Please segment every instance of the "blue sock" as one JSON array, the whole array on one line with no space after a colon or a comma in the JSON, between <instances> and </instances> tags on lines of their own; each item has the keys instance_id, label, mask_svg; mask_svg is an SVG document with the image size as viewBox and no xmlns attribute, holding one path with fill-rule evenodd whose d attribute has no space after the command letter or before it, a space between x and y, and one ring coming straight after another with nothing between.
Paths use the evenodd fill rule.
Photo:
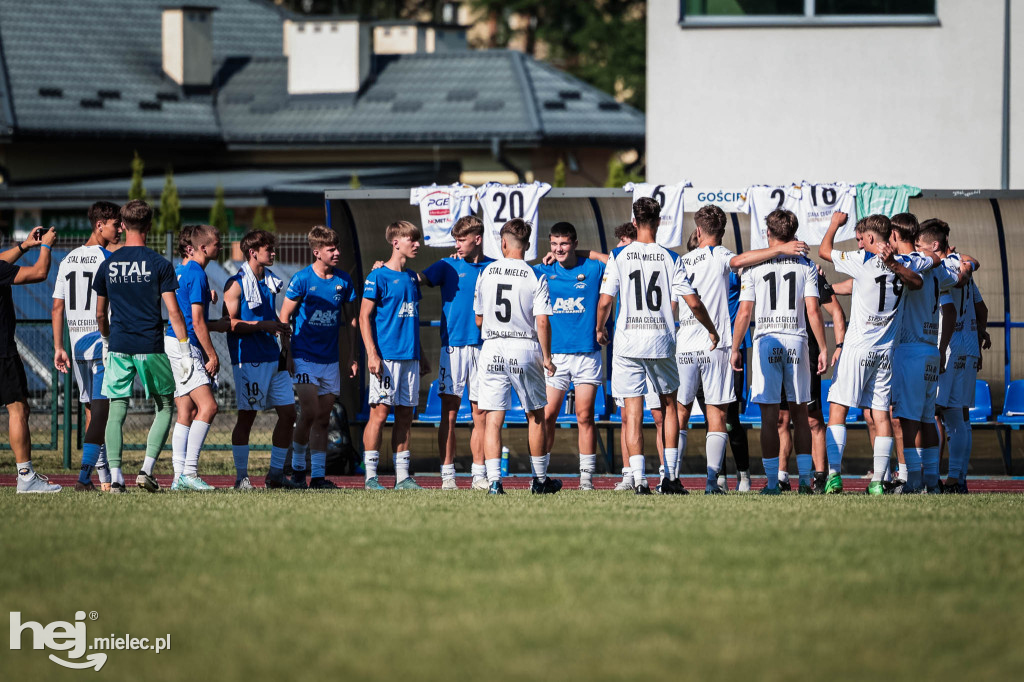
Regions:
<instances>
[{"instance_id":1,"label":"blue sock","mask_svg":"<svg viewBox=\"0 0 1024 682\"><path fill-rule=\"evenodd\" d=\"M316 451L310 450L311 462L311 478L322 478L325 476L326 466L326 451Z\"/></svg>"},{"instance_id":2,"label":"blue sock","mask_svg":"<svg viewBox=\"0 0 1024 682\"><path fill-rule=\"evenodd\" d=\"M292 469L295 471L305 471L306 467L306 457L308 450L308 444L299 444L293 441L292 446Z\"/></svg>"},{"instance_id":3,"label":"blue sock","mask_svg":"<svg viewBox=\"0 0 1024 682\"><path fill-rule=\"evenodd\" d=\"M283 471L286 462L287 452L287 448L272 446L270 462L270 471L275 474Z\"/></svg>"},{"instance_id":4,"label":"blue sock","mask_svg":"<svg viewBox=\"0 0 1024 682\"><path fill-rule=\"evenodd\" d=\"M248 476L247 468L249 455L249 445L232 445L232 452L234 463L236 470L237 480L240 480Z\"/></svg>"},{"instance_id":5,"label":"blue sock","mask_svg":"<svg viewBox=\"0 0 1024 682\"><path fill-rule=\"evenodd\" d=\"M83 448L82 463L79 478L79 482L86 483L90 481L92 473L99 459L101 446L98 444L88 443L84 443Z\"/></svg>"}]
</instances>

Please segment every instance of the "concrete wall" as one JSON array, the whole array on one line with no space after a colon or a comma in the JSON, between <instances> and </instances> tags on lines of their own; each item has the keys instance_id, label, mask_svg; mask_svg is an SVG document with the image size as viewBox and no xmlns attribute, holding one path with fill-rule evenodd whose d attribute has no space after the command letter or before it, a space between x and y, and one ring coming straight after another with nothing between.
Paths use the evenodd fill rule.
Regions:
<instances>
[{"instance_id":1,"label":"concrete wall","mask_svg":"<svg viewBox=\"0 0 1024 682\"><path fill-rule=\"evenodd\" d=\"M657 183L689 178L696 184L733 187L800 180L825 181L837 180L906 183L929 188L999 188L1001 176L1004 2L993 1L936 0L939 26L743 28L680 28L678 2L661 0L648 5L648 177ZM1024 56L1018 48L1011 71L1014 75L1012 133L1011 188L1024 186ZM1024 13L1018 11L1011 24L1024 28Z\"/></svg>"}]
</instances>

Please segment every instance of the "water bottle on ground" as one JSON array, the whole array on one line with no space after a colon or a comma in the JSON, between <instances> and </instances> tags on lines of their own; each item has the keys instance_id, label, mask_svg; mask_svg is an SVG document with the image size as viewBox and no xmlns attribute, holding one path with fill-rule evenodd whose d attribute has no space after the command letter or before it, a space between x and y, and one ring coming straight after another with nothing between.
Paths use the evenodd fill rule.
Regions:
<instances>
[{"instance_id":1,"label":"water bottle on ground","mask_svg":"<svg viewBox=\"0 0 1024 682\"><path fill-rule=\"evenodd\" d=\"M501 463L500 467L501 471L501 475L504 477L509 475L509 449L503 445L501 455Z\"/></svg>"}]
</instances>

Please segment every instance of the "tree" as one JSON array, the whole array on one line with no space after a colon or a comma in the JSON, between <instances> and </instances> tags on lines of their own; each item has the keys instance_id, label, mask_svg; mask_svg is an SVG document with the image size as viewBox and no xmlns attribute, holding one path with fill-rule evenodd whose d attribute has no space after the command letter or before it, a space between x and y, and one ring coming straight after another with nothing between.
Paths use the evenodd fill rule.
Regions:
<instances>
[{"instance_id":1,"label":"tree","mask_svg":"<svg viewBox=\"0 0 1024 682\"><path fill-rule=\"evenodd\" d=\"M130 187L128 196L129 200L140 199L146 201L148 197L143 181L143 177L144 163L136 150L131 163L132 176Z\"/></svg>"},{"instance_id":2,"label":"tree","mask_svg":"<svg viewBox=\"0 0 1024 682\"><path fill-rule=\"evenodd\" d=\"M211 209L209 219L209 224L215 227L220 232L225 234L228 230L230 225L224 198L225 191L223 185L217 185L215 192L215 201Z\"/></svg>"},{"instance_id":3,"label":"tree","mask_svg":"<svg viewBox=\"0 0 1024 682\"><path fill-rule=\"evenodd\" d=\"M353 173L350 179L349 185L350 189L361 189L362 185L357 173Z\"/></svg>"},{"instance_id":4,"label":"tree","mask_svg":"<svg viewBox=\"0 0 1024 682\"><path fill-rule=\"evenodd\" d=\"M178 231L181 226L180 210L181 206L176 186L174 181L172 169L168 169L165 176L165 182L160 199L160 205L154 233L160 236Z\"/></svg>"},{"instance_id":5,"label":"tree","mask_svg":"<svg viewBox=\"0 0 1024 682\"><path fill-rule=\"evenodd\" d=\"M622 188L627 182L643 182L643 177L635 173L627 172L626 167L617 152L610 157L608 164L608 175L604 186L611 188Z\"/></svg>"},{"instance_id":6,"label":"tree","mask_svg":"<svg viewBox=\"0 0 1024 682\"><path fill-rule=\"evenodd\" d=\"M273 214L273 209L266 207L257 207L254 213L253 218L252 228L273 232L277 231L276 225Z\"/></svg>"},{"instance_id":7,"label":"tree","mask_svg":"<svg viewBox=\"0 0 1024 682\"><path fill-rule=\"evenodd\" d=\"M553 187L565 187L567 180L567 170L564 158L560 157L554 168L552 184Z\"/></svg>"}]
</instances>

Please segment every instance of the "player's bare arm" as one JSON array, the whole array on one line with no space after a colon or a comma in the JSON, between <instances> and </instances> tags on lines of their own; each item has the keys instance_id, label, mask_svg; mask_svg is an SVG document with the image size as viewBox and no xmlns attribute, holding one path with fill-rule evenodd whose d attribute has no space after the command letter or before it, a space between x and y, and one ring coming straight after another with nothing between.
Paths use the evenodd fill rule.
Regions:
<instances>
[{"instance_id":1,"label":"player's bare arm","mask_svg":"<svg viewBox=\"0 0 1024 682\"><path fill-rule=\"evenodd\" d=\"M683 296L683 300L687 303L696 320L703 325L708 332L712 344L708 350L714 350L720 342L720 338L712 320L705 307L697 294L688 294Z\"/></svg>"},{"instance_id":2,"label":"player's bare arm","mask_svg":"<svg viewBox=\"0 0 1024 682\"><path fill-rule=\"evenodd\" d=\"M12 284L29 284L43 281L47 278L51 261L51 248L42 248L36 261L33 265L20 267ZM51 247L56 239L56 229L52 227L42 234L39 244ZM18 251L16 246L14 251Z\"/></svg>"},{"instance_id":3,"label":"player's bare arm","mask_svg":"<svg viewBox=\"0 0 1024 682\"><path fill-rule=\"evenodd\" d=\"M819 304L830 316L833 322L834 335L836 343L836 347L831 360L831 366L834 367L837 363L839 359L845 338L847 322L844 310L833 295L833 299L828 303L824 304Z\"/></svg>"},{"instance_id":4,"label":"player's bare arm","mask_svg":"<svg viewBox=\"0 0 1024 682\"><path fill-rule=\"evenodd\" d=\"M382 376L382 359L373 338L373 331L371 318L376 308L375 300L363 298L361 304L359 318L359 325L367 357L367 368L370 373L379 378Z\"/></svg>"},{"instance_id":5,"label":"player's bare arm","mask_svg":"<svg viewBox=\"0 0 1024 682\"><path fill-rule=\"evenodd\" d=\"M343 303L343 311L346 319L346 323L349 346L349 353L347 361L347 365L349 369L349 378L357 377L358 371L357 346L357 341L359 326L359 319L353 302Z\"/></svg>"},{"instance_id":6,"label":"player's bare arm","mask_svg":"<svg viewBox=\"0 0 1024 682\"><path fill-rule=\"evenodd\" d=\"M68 372L70 365L69 357L63 345L64 316L65 308L64 300L55 298L53 301L51 314L53 335L54 353L54 365L57 370L65 374Z\"/></svg>"},{"instance_id":7,"label":"player's bare arm","mask_svg":"<svg viewBox=\"0 0 1024 682\"><path fill-rule=\"evenodd\" d=\"M823 320L819 305L819 299L814 296L805 297L805 307L808 320L810 324L811 330L814 335L819 347L819 355L816 359L817 365L817 374L822 375L828 368L828 353Z\"/></svg>"},{"instance_id":8,"label":"player's bare arm","mask_svg":"<svg viewBox=\"0 0 1024 682\"><path fill-rule=\"evenodd\" d=\"M42 244L42 239L45 229L41 226L36 226L30 233L27 239L12 248L0 253L0 260L13 264L23 255L33 248Z\"/></svg>"},{"instance_id":9,"label":"player's bare arm","mask_svg":"<svg viewBox=\"0 0 1024 682\"><path fill-rule=\"evenodd\" d=\"M753 266L780 256L806 256L810 249L805 242L794 240L761 249L750 250L734 256L730 261L730 267L735 270Z\"/></svg>"},{"instance_id":10,"label":"player's bare arm","mask_svg":"<svg viewBox=\"0 0 1024 682\"><path fill-rule=\"evenodd\" d=\"M846 224L848 220L848 214L841 212L836 212L833 215L828 229L825 234L819 247L818 254L820 258L829 262L833 262L832 255L834 248L834 240L839 228Z\"/></svg>"},{"instance_id":11,"label":"player's bare arm","mask_svg":"<svg viewBox=\"0 0 1024 682\"><path fill-rule=\"evenodd\" d=\"M553 363L551 353L551 332L550 321L547 315L537 315L536 320L537 333L543 356L543 364L547 372L548 376L554 376L557 368Z\"/></svg>"},{"instance_id":12,"label":"player's bare arm","mask_svg":"<svg viewBox=\"0 0 1024 682\"><path fill-rule=\"evenodd\" d=\"M887 268L891 271L908 287L913 290L919 290L923 285L923 279L918 273L914 272L896 260L896 251L888 244L883 244L879 250L878 255L883 261Z\"/></svg>"},{"instance_id":13,"label":"player's bare arm","mask_svg":"<svg viewBox=\"0 0 1024 682\"><path fill-rule=\"evenodd\" d=\"M283 324L290 326L292 316L300 303L301 299L295 300L285 297L279 316L279 321ZM286 369L292 377L295 373L293 356L289 339L282 339L282 349L285 353L286 357Z\"/></svg>"},{"instance_id":14,"label":"player's bare arm","mask_svg":"<svg viewBox=\"0 0 1024 682\"><path fill-rule=\"evenodd\" d=\"M987 330L988 318L988 309L986 304L982 301L975 302L975 311L977 320L979 343L981 350L987 350L991 348L991 338Z\"/></svg>"},{"instance_id":15,"label":"player's bare arm","mask_svg":"<svg viewBox=\"0 0 1024 682\"><path fill-rule=\"evenodd\" d=\"M837 295L847 296L852 295L853 279L846 279L832 285L833 293Z\"/></svg>"},{"instance_id":16,"label":"player's bare arm","mask_svg":"<svg viewBox=\"0 0 1024 682\"><path fill-rule=\"evenodd\" d=\"M734 326L733 339L742 339L746 334L750 326L750 322L754 307L754 301L741 301L738 309ZM738 343L734 343L732 349L730 359L730 364L735 371L739 372L743 372L743 359L740 353Z\"/></svg>"},{"instance_id":17,"label":"player's bare arm","mask_svg":"<svg viewBox=\"0 0 1024 682\"><path fill-rule=\"evenodd\" d=\"M210 333L203 306L200 304L192 304L192 312L193 326L197 339L205 354L207 359L205 366L207 373L211 376L216 376L219 370L219 359L211 338Z\"/></svg>"},{"instance_id":18,"label":"player's bare arm","mask_svg":"<svg viewBox=\"0 0 1024 682\"><path fill-rule=\"evenodd\" d=\"M609 342L609 336L607 330L606 324L614 303L614 297L606 294L601 294L599 300L597 313L595 335L596 333L596 339L600 345L606 346Z\"/></svg>"},{"instance_id":19,"label":"player's bare arm","mask_svg":"<svg viewBox=\"0 0 1024 682\"><path fill-rule=\"evenodd\" d=\"M280 336L284 338L290 334L290 327L275 320L247 321L241 319L241 286L237 281L232 283L224 293L224 308L228 317L228 331L235 334L251 334L263 332Z\"/></svg>"}]
</instances>

